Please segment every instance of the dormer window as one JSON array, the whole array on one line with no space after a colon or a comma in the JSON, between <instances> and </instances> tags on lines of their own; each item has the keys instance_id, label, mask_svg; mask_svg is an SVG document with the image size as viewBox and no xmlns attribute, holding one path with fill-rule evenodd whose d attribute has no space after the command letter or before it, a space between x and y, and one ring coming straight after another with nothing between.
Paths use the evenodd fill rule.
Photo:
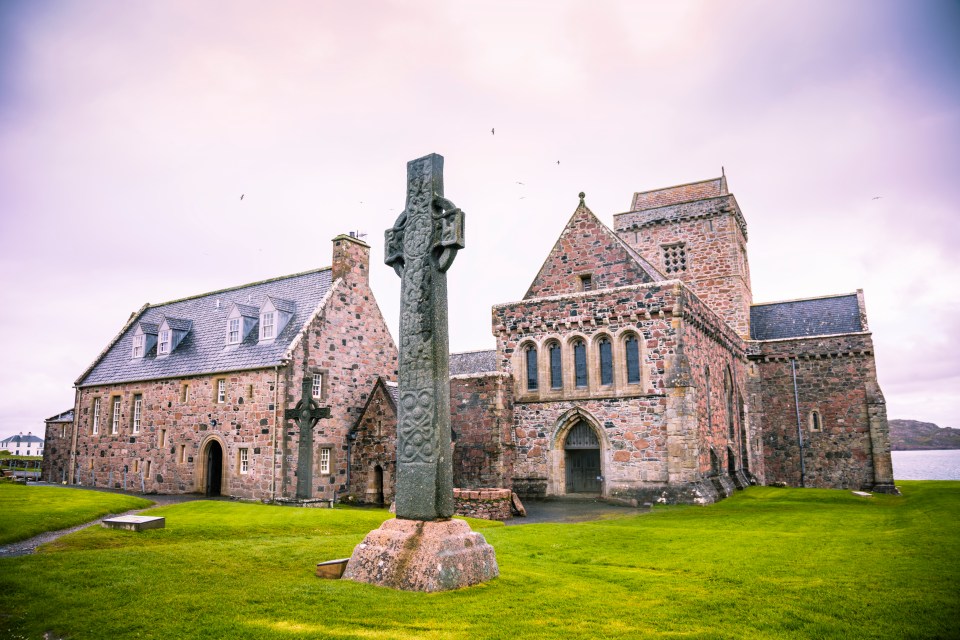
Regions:
<instances>
[{"instance_id":1,"label":"dormer window","mask_svg":"<svg viewBox=\"0 0 960 640\"><path fill-rule=\"evenodd\" d=\"M158 325L146 322L139 322L132 338L132 347L131 354L132 358L145 358L157 344Z\"/></svg>"},{"instance_id":2,"label":"dormer window","mask_svg":"<svg viewBox=\"0 0 960 640\"><path fill-rule=\"evenodd\" d=\"M159 332L158 349L158 355L168 355L170 351L171 330L164 330Z\"/></svg>"},{"instance_id":3,"label":"dormer window","mask_svg":"<svg viewBox=\"0 0 960 640\"><path fill-rule=\"evenodd\" d=\"M260 341L272 341L280 334L295 312L295 303L277 298L268 297L266 302L260 310L260 324L259 337Z\"/></svg>"},{"instance_id":4,"label":"dormer window","mask_svg":"<svg viewBox=\"0 0 960 640\"><path fill-rule=\"evenodd\" d=\"M261 319L261 339L273 339L275 336L275 311L262 314Z\"/></svg>"},{"instance_id":5,"label":"dormer window","mask_svg":"<svg viewBox=\"0 0 960 640\"><path fill-rule=\"evenodd\" d=\"M174 352L192 328L192 321L175 318L165 317L158 328L157 357L165 357Z\"/></svg>"},{"instance_id":6,"label":"dormer window","mask_svg":"<svg viewBox=\"0 0 960 640\"><path fill-rule=\"evenodd\" d=\"M142 334L138 335L135 335L133 339L133 351L132 356L135 358L142 358L144 354L145 336Z\"/></svg>"},{"instance_id":7,"label":"dormer window","mask_svg":"<svg viewBox=\"0 0 960 640\"><path fill-rule=\"evenodd\" d=\"M258 308L244 304L235 303L227 317L226 334L226 345L237 345L242 343L256 325L260 313Z\"/></svg>"},{"instance_id":8,"label":"dormer window","mask_svg":"<svg viewBox=\"0 0 960 640\"><path fill-rule=\"evenodd\" d=\"M231 318L228 323L228 338L227 340L228 344L236 344L240 342L240 326L241 322L240 318Z\"/></svg>"}]
</instances>

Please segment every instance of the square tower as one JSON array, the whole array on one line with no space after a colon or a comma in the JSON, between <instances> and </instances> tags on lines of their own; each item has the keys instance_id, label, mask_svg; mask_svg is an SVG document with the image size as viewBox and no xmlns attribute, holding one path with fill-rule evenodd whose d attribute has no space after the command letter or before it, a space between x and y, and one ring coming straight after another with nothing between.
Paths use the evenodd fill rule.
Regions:
<instances>
[{"instance_id":1,"label":"square tower","mask_svg":"<svg viewBox=\"0 0 960 640\"><path fill-rule=\"evenodd\" d=\"M718 178L634 194L630 211L613 216L615 231L630 246L654 265L668 278L682 280L712 309L743 337L748 338L752 295L746 247L747 229L745 220L733 195L729 193L725 175Z\"/></svg>"}]
</instances>

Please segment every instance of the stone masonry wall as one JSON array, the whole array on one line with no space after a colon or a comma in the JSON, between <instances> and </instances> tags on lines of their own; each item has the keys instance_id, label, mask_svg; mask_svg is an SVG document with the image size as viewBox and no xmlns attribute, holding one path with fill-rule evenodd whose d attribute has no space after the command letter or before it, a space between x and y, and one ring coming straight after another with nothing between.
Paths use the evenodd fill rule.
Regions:
<instances>
[{"instance_id":1,"label":"stone masonry wall","mask_svg":"<svg viewBox=\"0 0 960 640\"><path fill-rule=\"evenodd\" d=\"M48 482L60 483L69 479L68 474L72 438L74 426L72 422L55 422L51 421L46 423L43 457L41 464L41 478Z\"/></svg>"},{"instance_id":2,"label":"stone masonry wall","mask_svg":"<svg viewBox=\"0 0 960 640\"><path fill-rule=\"evenodd\" d=\"M749 309L752 299L746 244L746 228L732 195L643 212L619 214L615 220L617 232L624 241L668 276L681 279L712 309L723 318L742 336L749 336ZM662 247L679 242L685 243L686 270L667 273Z\"/></svg>"},{"instance_id":3,"label":"stone masonry wall","mask_svg":"<svg viewBox=\"0 0 960 640\"><path fill-rule=\"evenodd\" d=\"M725 195L727 191L726 179L722 177L714 179L680 185L649 191L635 193L631 206L632 211L644 210L697 200Z\"/></svg>"},{"instance_id":4,"label":"stone masonry wall","mask_svg":"<svg viewBox=\"0 0 960 640\"><path fill-rule=\"evenodd\" d=\"M152 493L175 493L204 491L205 447L215 439L223 449L223 495L257 499L271 495L271 467L275 423L276 373L272 370L256 370L204 376L98 386L80 389L78 405L75 409L78 451L75 477L79 484L100 487L125 488ZM137 393L144 399L139 434L133 431L133 400ZM120 418L117 433L112 433L112 398L120 398ZM100 398L99 434L93 434L93 398ZM216 390L219 378L226 381L226 402L217 402ZM249 466L245 474L239 468L240 448L247 449Z\"/></svg>"},{"instance_id":5,"label":"stone masonry wall","mask_svg":"<svg viewBox=\"0 0 960 640\"><path fill-rule=\"evenodd\" d=\"M800 426L804 442L805 485L809 487L870 489L875 481L874 454L889 457L889 440L873 442L871 436L868 389L876 386L872 341L867 333L839 336L772 341L756 343L756 352L751 358L757 370L756 394L763 412L757 417L762 422L767 483L784 482L792 486L801 486L796 404L790 358L796 358L797 391L799 396ZM811 418L811 411L819 412L821 429L816 430Z\"/></svg>"},{"instance_id":6,"label":"stone masonry wall","mask_svg":"<svg viewBox=\"0 0 960 640\"><path fill-rule=\"evenodd\" d=\"M759 468L761 460L757 447L759 436L748 429L747 410L747 366L745 344L734 332L707 309L705 303L686 290L683 298L684 324L682 339L692 378L697 389L696 402L698 423L699 461L699 472L702 478L717 475L730 475L731 468L751 470Z\"/></svg>"},{"instance_id":7,"label":"stone masonry wall","mask_svg":"<svg viewBox=\"0 0 960 640\"><path fill-rule=\"evenodd\" d=\"M503 374L480 374L450 377L451 426L454 437L453 464L454 487L471 489L485 487L511 488L515 455L513 440L513 407L512 378Z\"/></svg>"},{"instance_id":8,"label":"stone masonry wall","mask_svg":"<svg viewBox=\"0 0 960 640\"><path fill-rule=\"evenodd\" d=\"M347 484L347 435L358 420L377 379L381 375L386 381L396 381L398 372L398 351L369 286L366 272L354 269L332 284L329 301L319 316L309 327L306 339L295 344L291 351L292 366L288 368L283 383L284 408L294 408L300 396L306 348L307 374L320 373L324 376L321 406L330 406L332 418L319 421L314 430L313 497L335 499L349 491ZM283 458L279 496L295 496L299 437L298 428L291 420L284 425L282 444ZM356 257L340 259L345 264L367 264L369 248L358 240L341 236L342 249L362 253ZM330 473L321 473L320 449L331 449Z\"/></svg>"},{"instance_id":9,"label":"stone masonry wall","mask_svg":"<svg viewBox=\"0 0 960 640\"><path fill-rule=\"evenodd\" d=\"M590 275L592 289L601 289L650 282L651 278L640 266L623 244L586 206L581 204L568 222L526 294L524 299L583 291L581 276Z\"/></svg>"},{"instance_id":10,"label":"stone masonry wall","mask_svg":"<svg viewBox=\"0 0 960 640\"><path fill-rule=\"evenodd\" d=\"M354 429L350 455L350 480L348 494L351 501L372 504L389 504L394 500L396 471L396 437L397 411L393 401L383 384L376 384L362 416ZM380 485L378 488L376 469L379 465L381 470Z\"/></svg>"}]
</instances>

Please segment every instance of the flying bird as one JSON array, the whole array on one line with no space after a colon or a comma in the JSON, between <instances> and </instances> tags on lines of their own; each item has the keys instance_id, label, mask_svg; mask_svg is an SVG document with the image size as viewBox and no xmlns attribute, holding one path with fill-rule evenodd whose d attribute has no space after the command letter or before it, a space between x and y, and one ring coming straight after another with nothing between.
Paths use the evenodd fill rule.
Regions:
<instances>
[{"instance_id":1,"label":"flying bird","mask_svg":"<svg viewBox=\"0 0 960 640\"><path fill-rule=\"evenodd\" d=\"M557 162L557 165L561 164L560 163L559 159Z\"/></svg>"},{"instance_id":2,"label":"flying bird","mask_svg":"<svg viewBox=\"0 0 960 640\"><path fill-rule=\"evenodd\" d=\"M240 200L242 201L244 197L245 194L243 194L240 196Z\"/></svg>"},{"instance_id":3,"label":"flying bird","mask_svg":"<svg viewBox=\"0 0 960 640\"><path fill-rule=\"evenodd\" d=\"M516 181L516 184L523 185L525 186L526 185L522 182L518 181Z\"/></svg>"},{"instance_id":4,"label":"flying bird","mask_svg":"<svg viewBox=\"0 0 960 640\"><path fill-rule=\"evenodd\" d=\"M492 128L491 130L491 134L494 135L495 135L495 128Z\"/></svg>"},{"instance_id":5,"label":"flying bird","mask_svg":"<svg viewBox=\"0 0 960 640\"><path fill-rule=\"evenodd\" d=\"M873 197L872 200L875 200L882 199L882 196L875 196L877 197Z\"/></svg>"}]
</instances>

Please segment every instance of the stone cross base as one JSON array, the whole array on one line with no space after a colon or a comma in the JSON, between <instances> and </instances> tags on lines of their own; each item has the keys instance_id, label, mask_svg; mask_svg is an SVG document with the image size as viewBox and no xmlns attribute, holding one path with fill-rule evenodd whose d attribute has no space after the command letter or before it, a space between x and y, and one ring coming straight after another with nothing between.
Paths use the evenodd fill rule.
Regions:
<instances>
[{"instance_id":1,"label":"stone cross base","mask_svg":"<svg viewBox=\"0 0 960 640\"><path fill-rule=\"evenodd\" d=\"M408 591L433 592L460 588L480 583L499 576L499 571L493 547L487 543L482 535L472 531L467 523L461 520L427 521L392 519L384 522L379 529L370 532L361 544L355 548L342 578Z\"/></svg>"}]
</instances>

